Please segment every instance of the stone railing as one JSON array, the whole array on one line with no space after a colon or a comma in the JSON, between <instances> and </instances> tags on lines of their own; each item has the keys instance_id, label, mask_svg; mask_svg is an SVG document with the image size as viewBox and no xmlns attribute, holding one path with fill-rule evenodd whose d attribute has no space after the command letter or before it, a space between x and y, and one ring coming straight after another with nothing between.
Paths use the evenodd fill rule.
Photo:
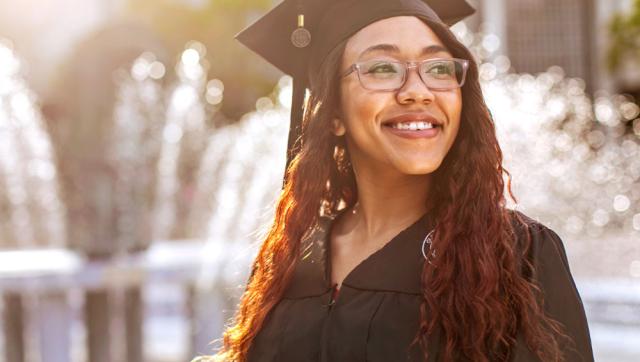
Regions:
<instances>
[{"instance_id":1,"label":"stone railing","mask_svg":"<svg viewBox=\"0 0 640 362\"><path fill-rule=\"evenodd\" d=\"M249 251L247 247L234 249L233 244L224 248L198 241L156 242L146 251L106 260L87 260L73 251L56 249L8 251L0 252L0 292L3 298L2 320L4 343L1 360L8 362L44 361L49 362L86 361L97 362L186 361L197 355L211 353L213 346L210 341L220 337L223 326L234 307L236 298L242 291L242 282L248 273ZM168 305L157 292L164 287L181 290L183 305L171 307L179 312L178 317L188 329L185 340L145 341L144 324L154 305ZM144 345L156 346L171 345L182 344L179 355L156 356L153 351L144 351ZM154 300L146 300L144 289L149 286L155 287ZM75 332L77 323L81 325L82 334ZM164 325L160 328L174 328L175 324Z\"/></svg>"}]
</instances>

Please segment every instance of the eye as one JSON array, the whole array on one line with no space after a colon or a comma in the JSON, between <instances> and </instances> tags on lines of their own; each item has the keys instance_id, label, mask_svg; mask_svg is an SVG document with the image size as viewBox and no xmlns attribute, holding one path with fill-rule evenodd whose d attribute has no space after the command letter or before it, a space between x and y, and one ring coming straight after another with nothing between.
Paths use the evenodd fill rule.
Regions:
<instances>
[{"instance_id":1,"label":"eye","mask_svg":"<svg viewBox=\"0 0 640 362\"><path fill-rule=\"evenodd\" d=\"M449 76L453 76L455 72L454 67L452 62L444 61L440 61L442 62L437 62L429 64L425 67L425 73L434 76L442 77Z\"/></svg>"},{"instance_id":2,"label":"eye","mask_svg":"<svg viewBox=\"0 0 640 362\"><path fill-rule=\"evenodd\" d=\"M375 62L377 63L367 64L365 74L393 74L398 72L397 67L393 63L387 62Z\"/></svg>"}]
</instances>

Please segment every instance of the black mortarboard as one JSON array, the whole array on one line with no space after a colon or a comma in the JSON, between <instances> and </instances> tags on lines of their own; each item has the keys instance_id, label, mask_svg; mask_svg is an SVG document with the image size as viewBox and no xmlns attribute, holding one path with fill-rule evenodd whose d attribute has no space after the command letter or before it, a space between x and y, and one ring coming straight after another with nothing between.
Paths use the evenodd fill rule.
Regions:
<instances>
[{"instance_id":1,"label":"black mortarboard","mask_svg":"<svg viewBox=\"0 0 640 362\"><path fill-rule=\"evenodd\" d=\"M286 167L298 151L296 142L301 133L300 125L302 120L305 91L309 83L309 74L318 70L327 55L341 42L373 22L394 16L413 15L434 22L451 25L476 12L465 0L285 0L236 36L239 41L285 73L293 77L293 94Z\"/></svg>"}]
</instances>

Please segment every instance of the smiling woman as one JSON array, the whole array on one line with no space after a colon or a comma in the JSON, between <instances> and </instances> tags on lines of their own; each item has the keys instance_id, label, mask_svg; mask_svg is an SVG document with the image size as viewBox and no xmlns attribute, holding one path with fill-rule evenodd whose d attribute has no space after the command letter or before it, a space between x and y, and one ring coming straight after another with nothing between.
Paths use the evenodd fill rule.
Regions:
<instances>
[{"instance_id":1,"label":"smiling woman","mask_svg":"<svg viewBox=\"0 0 640 362\"><path fill-rule=\"evenodd\" d=\"M493 123L480 90L477 67L468 49L459 42L447 27L473 12L464 0L379 0L285 1L239 35L238 39L294 78L295 87L291 120L288 165L273 224L262 245L233 324L224 334L224 346L212 359L231 361L590 361L594 360L584 310L569 269L562 241L552 230L518 212L506 209L504 171ZM304 89L311 90L305 103Z\"/></svg>"}]
</instances>

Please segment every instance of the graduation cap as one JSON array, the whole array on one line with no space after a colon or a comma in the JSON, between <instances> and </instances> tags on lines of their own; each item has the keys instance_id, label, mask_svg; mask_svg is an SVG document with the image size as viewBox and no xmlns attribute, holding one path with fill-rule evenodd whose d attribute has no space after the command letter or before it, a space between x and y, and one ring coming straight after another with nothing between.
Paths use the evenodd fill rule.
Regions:
<instances>
[{"instance_id":1,"label":"graduation cap","mask_svg":"<svg viewBox=\"0 0 640 362\"><path fill-rule=\"evenodd\" d=\"M465 0L285 0L261 18L236 35L236 39L285 73L293 76L293 93L287 153L287 168L299 150L305 91L309 84L309 75L317 72L325 58L337 45L371 23L390 17L412 15L432 22L444 24L449 26L476 12Z\"/></svg>"}]
</instances>

